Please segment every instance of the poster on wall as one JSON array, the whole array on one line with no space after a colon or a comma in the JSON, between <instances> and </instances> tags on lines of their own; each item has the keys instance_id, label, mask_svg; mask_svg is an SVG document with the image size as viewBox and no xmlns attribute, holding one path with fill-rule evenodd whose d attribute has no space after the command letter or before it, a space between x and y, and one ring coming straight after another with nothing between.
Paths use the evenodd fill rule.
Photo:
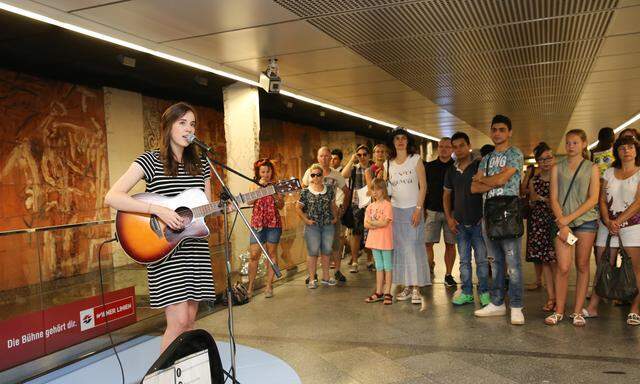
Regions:
<instances>
[{"instance_id":1,"label":"poster on wall","mask_svg":"<svg viewBox=\"0 0 640 384\"><path fill-rule=\"evenodd\" d=\"M101 295L91 297L70 303L19 316L0 322L0 371L7 369L45 355L96 337L106 333L108 327L109 332L136 322L135 293L134 286L104 293L104 306Z\"/></svg>"}]
</instances>

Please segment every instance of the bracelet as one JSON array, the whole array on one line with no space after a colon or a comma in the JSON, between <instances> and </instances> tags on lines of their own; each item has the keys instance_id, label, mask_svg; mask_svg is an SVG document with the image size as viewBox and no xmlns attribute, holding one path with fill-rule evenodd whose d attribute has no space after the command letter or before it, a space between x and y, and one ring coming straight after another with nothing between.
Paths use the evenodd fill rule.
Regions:
<instances>
[{"instance_id":1,"label":"bracelet","mask_svg":"<svg viewBox=\"0 0 640 384\"><path fill-rule=\"evenodd\" d=\"M422 209L422 206L416 206L416 209Z\"/></svg>"}]
</instances>

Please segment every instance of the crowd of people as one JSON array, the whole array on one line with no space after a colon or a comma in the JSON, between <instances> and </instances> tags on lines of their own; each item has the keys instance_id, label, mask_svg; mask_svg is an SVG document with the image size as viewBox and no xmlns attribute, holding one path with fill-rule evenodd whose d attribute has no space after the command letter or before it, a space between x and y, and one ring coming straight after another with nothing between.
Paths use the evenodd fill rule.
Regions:
<instances>
[{"instance_id":1,"label":"crowd of people","mask_svg":"<svg viewBox=\"0 0 640 384\"><path fill-rule=\"evenodd\" d=\"M317 162L308 168L302 179L304 188L296 205L296 212L305 224L304 237L308 253L307 287L314 290L319 284L332 286L347 280L340 270L340 259L346 247L350 248L349 271L357 274L360 251L366 252L368 269L376 271L375 291L365 299L365 303L404 301L422 304L419 288L433 284L435 261L434 244L444 240L444 284L450 288L458 285L452 274L458 245L461 286L451 302L457 306L475 303L473 269L475 264L477 296L481 308L474 312L477 317L506 316L508 303L511 324L525 324L522 258L535 266L536 281L528 290L546 288L547 300L542 309L550 313L543 321L549 326L560 324L569 311L573 326L586 326L587 319L597 317L600 298L595 291L589 294L591 253L599 260L607 248L613 254L622 246L632 261L636 281L640 283L640 235L640 201L637 197L640 180L640 139L635 129L626 129L616 138L611 127L600 130L598 146L589 153L586 133L575 128L565 134L565 156L557 161L551 148L543 141L534 148L535 166L529 166L525 172L523 152L511 144L512 127L509 117L498 115L491 121L490 134L493 145L485 145L476 156L467 133L459 132L439 140L436 159L422 162L411 136L403 129L393 130L388 142L375 145L372 154L366 145L360 145L343 167L343 151L322 146L318 151ZM484 205L493 198L518 200L518 206L526 220L526 235L495 237L486 228L492 224ZM631 301L627 321L628 325L640 325L640 297ZM576 270L576 285L573 306L567 311L568 283L572 264ZM249 291L253 289L258 252L253 247ZM256 162L256 178L267 184L268 170ZM272 296L272 274L266 283L267 298ZM318 257L322 266L321 278L316 274ZM267 243L276 237L264 234ZM273 206L277 208L278 200L271 197ZM254 209L264 210L258 203Z\"/></svg>"},{"instance_id":2,"label":"crowd of people","mask_svg":"<svg viewBox=\"0 0 640 384\"><path fill-rule=\"evenodd\" d=\"M375 145L372 158L369 147L361 144L343 168L343 154L339 149L319 148L316 162L306 170L295 210L304 223L304 238L308 253L308 289L348 282L341 270L341 258L350 247L349 272L358 273L358 260L362 247L367 256L367 268L376 271L376 285L365 303L407 301L425 306L420 288L431 285L435 263L434 244L444 238L445 285L458 286L452 274L458 244L461 288L453 297L452 305L474 304L472 269L475 260L479 308L474 312L477 317L506 316L508 300L511 324L525 324L522 259L535 264L536 280L531 289L546 287L547 301L542 309L549 312L543 323L554 327L565 319L569 275L573 261L577 272L575 295L570 316L573 326L585 326L588 319L597 317L603 300L594 289L588 303L591 253L595 252L596 260L608 261L621 250L624 255L623 264L628 266L626 293L619 303L631 306L626 321L631 326L640 325L640 295L636 294L640 278L640 137L635 129L626 129L616 137L612 128L600 129L597 146L589 154L587 136L583 130L569 130L565 136L565 156L557 162L549 145L540 142L534 150L535 166L523 173L524 161L522 152L510 143L513 130L509 117L496 115L489 126L492 145L483 146L476 157L468 135L461 131L439 141L437 159L423 163L410 133L400 128L391 132L388 143ZM181 102L168 107L162 116L160 149L142 153L108 191L104 202L117 210L158 218L173 231L183 230L189 223L179 213L161 204L136 199L128 194L140 179L146 182L146 191L171 198L188 189L198 189L211 202L210 168L187 139L197 128L197 113L191 105ZM167 320L162 350L183 332L193 329L199 301L216 299L207 239L191 238L182 242L163 262L148 265L150 307L164 308ZM276 194L253 200L251 225L271 256L276 256L283 225L279 212L285 204L282 197ZM254 163L255 181L262 187L277 181L275 165L267 158ZM255 239L250 239L249 292L252 296L261 249ZM273 297L274 272L268 267L265 296ZM527 211L526 236L522 217ZM318 257L322 268L318 279ZM521 251L526 237L525 255Z\"/></svg>"}]
</instances>

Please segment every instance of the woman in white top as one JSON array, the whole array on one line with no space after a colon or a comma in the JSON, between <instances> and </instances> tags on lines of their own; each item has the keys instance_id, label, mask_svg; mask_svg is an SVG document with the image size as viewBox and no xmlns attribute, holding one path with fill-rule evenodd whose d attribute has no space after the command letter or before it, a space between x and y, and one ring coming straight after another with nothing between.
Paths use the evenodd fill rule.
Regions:
<instances>
[{"instance_id":1,"label":"woman in white top","mask_svg":"<svg viewBox=\"0 0 640 384\"><path fill-rule=\"evenodd\" d=\"M404 285L404 289L396 298L402 301L410 299L415 304L421 304L421 298L417 288L422 286L431 285L429 267L426 261L426 251L424 247L424 219L422 206L426 195L426 180L425 169L408 132L402 129L396 129L391 133L390 160L384 165L389 167L388 174L393 210L393 235L394 248L393 271L393 284Z\"/></svg>"},{"instance_id":2,"label":"woman in white top","mask_svg":"<svg viewBox=\"0 0 640 384\"><path fill-rule=\"evenodd\" d=\"M636 278L636 282L640 289L640 144L632 137L628 136L619 138L615 143L613 149L614 158L613 167L606 170L603 176L599 204L603 224L599 228L596 242L599 252L597 260L602 256L608 235L611 234L611 250L613 255L617 250L620 238L626 251L631 258ZM640 324L640 294L633 300L627 320L627 324L636 326ZM594 291L587 309L582 311L585 316L594 317L598 316L598 306L600 299Z\"/></svg>"}]
</instances>

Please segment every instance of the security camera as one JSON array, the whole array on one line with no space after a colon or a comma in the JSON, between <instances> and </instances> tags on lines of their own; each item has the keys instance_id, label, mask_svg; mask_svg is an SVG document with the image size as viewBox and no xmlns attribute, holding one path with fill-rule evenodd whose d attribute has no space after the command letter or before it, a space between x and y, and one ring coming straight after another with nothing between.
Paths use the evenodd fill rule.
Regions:
<instances>
[{"instance_id":1,"label":"security camera","mask_svg":"<svg viewBox=\"0 0 640 384\"><path fill-rule=\"evenodd\" d=\"M270 93L279 93L282 81L278 74L279 68L278 70L277 58L271 58L268 65L266 70L260 74L260 86L266 91Z\"/></svg>"}]
</instances>

